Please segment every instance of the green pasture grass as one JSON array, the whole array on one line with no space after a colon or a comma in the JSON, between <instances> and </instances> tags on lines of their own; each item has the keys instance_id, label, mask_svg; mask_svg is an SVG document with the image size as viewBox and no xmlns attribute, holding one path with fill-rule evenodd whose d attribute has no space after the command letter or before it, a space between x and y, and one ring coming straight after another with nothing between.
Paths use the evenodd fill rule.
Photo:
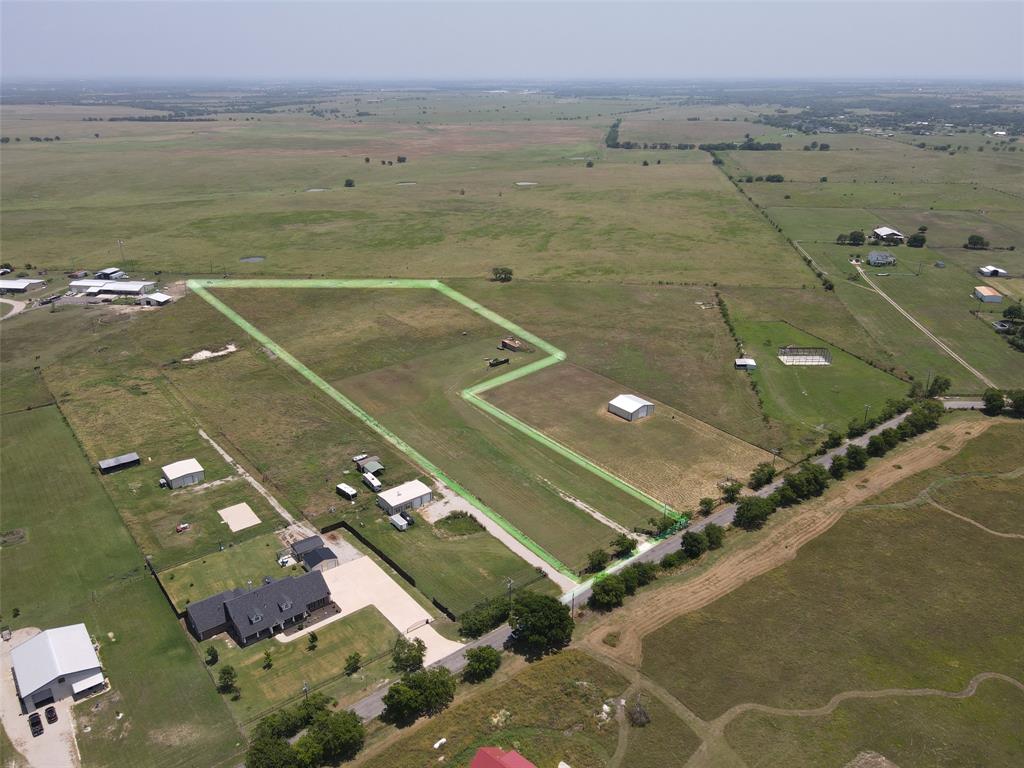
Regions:
<instances>
[{"instance_id":1,"label":"green pasture grass","mask_svg":"<svg viewBox=\"0 0 1024 768\"><path fill-rule=\"evenodd\" d=\"M828 182L820 182L819 178L780 183L763 182L745 183L746 174L733 175L759 204L767 208L790 207L822 210L826 215L830 209L862 208L873 212L892 211L896 221L906 222L890 224L909 236L928 215L962 211L1021 211L1024 205L1019 197L987 186L982 182L974 184L960 180L929 182L917 181L911 173L896 180L859 179L855 182L836 179L824 172ZM855 228L869 231L885 221L872 222L860 221Z\"/></svg>"},{"instance_id":2,"label":"green pasture grass","mask_svg":"<svg viewBox=\"0 0 1024 768\"><path fill-rule=\"evenodd\" d=\"M450 514L435 523L433 527L451 536L467 536L480 532L484 527L473 517L469 515L464 515Z\"/></svg>"},{"instance_id":3,"label":"green pasture grass","mask_svg":"<svg viewBox=\"0 0 1024 768\"><path fill-rule=\"evenodd\" d=\"M935 687L958 691L979 671L998 671L1019 678L1022 672L1020 653L1024 620L1019 599L1019 542L992 536L949 516L924 508L877 508L870 504L850 511L829 531L803 547L798 558L760 577L707 608L682 616L645 638L643 670L704 717L715 717L737 703L754 702L783 707L818 707L839 691L902 687ZM978 437L979 448L996 455L1006 450L998 434ZM751 642L750 627L757 627L757 642ZM884 460L899 463L898 451Z\"/></svg>"},{"instance_id":4,"label":"green pasture grass","mask_svg":"<svg viewBox=\"0 0 1024 768\"><path fill-rule=\"evenodd\" d=\"M208 669L214 677L224 665L232 665L238 674L239 699L228 698L228 707L238 722L249 724L262 715L302 696L304 684L331 695L350 694L362 690L386 677L386 664L371 665L350 678L342 674L345 660L351 653L358 653L368 663L386 656L390 663L390 653L399 633L374 606L368 606L316 630L318 643L315 650L309 650L306 636L286 643L271 639L242 648L221 636L199 644L200 656L205 658L205 648L212 647L218 651L218 664ZM264 652L269 650L273 663L270 669L264 669Z\"/></svg>"},{"instance_id":5,"label":"green pasture grass","mask_svg":"<svg viewBox=\"0 0 1024 768\"><path fill-rule=\"evenodd\" d=\"M1017 765L1024 759L1024 741L1019 724L1024 714L1024 693L1002 680L984 681L971 698L953 700L939 697L891 698L846 701L831 715L824 717L789 717L756 712L745 713L726 727L725 738L749 768L767 768L784 764L793 768L814 768L825 765L844 765L863 752L876 752L902 768L955 768L966 765Z\"/></svg>"},{"instance_id":6,"label":"green pasture grass","mask_svg":"<svg viewBox=\"0 0 1024 768\"><path fill-rule=\"evenodd\" d=\"M770 454L666 405L658 404L652 416L631 423L607 412L607 404L613 397L630 391L621 384L569 363L562 363L488 392L484 397L500 408L509 412L675 509L694 508L701 497L718 494L718 483L733 478L745 478L757 463L771 459ZM647 392L635 392L645 398Z\"/></svg>"},{"instance_id":7,"label":"green pasture grass","mask_svg":"<svg viewBox=\"0 0 1024 768\"><path fill-rule=\"evenodd\" d=\"M1020 502L1020 483L1012 480L991 477L962 479L945 485L929 493L935 502L998 532L1024 534L1024 511ZM1017 449L1024 448L1024 442L1018 440L1015 445ZM1008 448L1015 447L1013 442Z\"/></svg>"},{"instance_id":8,"label":"green pasture grass","mask_svg":"<svg viewBox=\"0 0 1024 768\"><path fill-rule=\"evenodd\" d=\"M285 548L276 534L263 534L206 555L195 560L168 568L159 574L160 581L178 611L184 611L189 603L201 600L227 590L246 587L249 581L256 586L262 584L264 577L269 576L274 579L301 574L302 570L297 564L283 570L277 563L277 553Z\"/></svg>"},{"instance_id":9,"label":"green pasture grass","mask_svg":"<svg viewBox=\"0 0 1024 768\"><path fill-rule=\"evenodd\" d=\"M504 285L481 281L456 281L454 287L565 350L569 362L621 383L624 387L638 391L764 449L778 446L778 425L764 423L755 397L744 377L737 375L732 365L737 351L717 307L702 309L697 302L712 306L716 301L714 286L648 285L519 281Z\"/></svg>"},{"instance_id":10,"label":"green pasture grass","mask_svg":"<svg viewBox=\"0 0 1024 768\"><path fill-rule=\"evenodd\" d=\"M433 718L364 763L369 768L408 768L424 765L424 755L429 755L433 762L439 754L445 757L445 764L465 768L481 746L494 746L516 750L536 765L554 764L560 760L581 768L604 768L615 752L618 741L618 724L612 717L602 723L598 718L605 700L621 695L628 685L625 679L599 662L579 652L567 651L538 662L512 678ZM442 736L448 740L436 753L431 746Z\"/></svg>"},{"instance_id":11,"label":"green pasture grass","mask_svg":"<svg viewBox=\"0 0 1024 768\"><path fill-rule=\"evenodd\" d=\"M100 645L100 657L113 689L76 708L77 723L91 726L91 733L77 732L78 743L85 765L106 767L148 765L170 768L182 765L207 765L228 759L240 749L240 738L223 703L219 700L156 584L146 573L142 558L66 422L54 406L3 416L2 461L4 481L0 494L5 528L24 528L27 541L4 549L0 562L4 621L12 626L50 627L83 621ZM16 619L10 615L15 607L21 612Z\"/></svg>"},{"instance_id":12,"label":"green pasture grass","mask_svg":"<svg viewBox=\"0 0 1024 768\"><path fill-rule=\"evenodd\" d=\"M460 533L469 526L448 527L441 522L432 525L414 510L412 514L415 521L405 532L396 530L378 507L342 512L341 518L351 525L414 578L416 588L425 595L436 599L457 615L486 599L507 593L507 578L512 578L517 586L529 584L531 590L554 594L558 592L556 586L540 574L477 524L476 530Z\"/></svg>"},{"instance_id":13,"label":"green pasture grass","mask_svg":"<svg viewBox=\"0 0 1024 768\"><path fill-rule=\"evenodd\" d=\"M799 455L812 451L829 430L843 431L850 421L863 418L865 405L869 405L877 415L887 399L905 396L907 389L905 382L875 368L812 335L783 322L742 320L736 322L737 331L744 342L744 353L757 361L757 369L749 374L757 384L764 400L766 410L772 418L789 425L791 431L786 451ZM784 365L777 357L778 347L789 346L826 346L832 353L832 365L808 367Z\"/></svg>"},{"instance_id":14,"label":"green pasture grass","mask_svg":"<svg viewBox=\"0 0 1024 768\"><path fill-rule=\"evenodd\" d=\"M628 745L623 764L635 768L683 768L700 744L700 740L684 721L675 715L669 707L652 694L641 691L641 701L652 721L644 727L630 727L628 734ZM632 703L633 698L627 698L627 707Z\"/></svg>"},{"instance_id":15,"label":"green pasture grass","mask_svg":"<svg viewBox=\"0 0 1024 768\"><path fill-rule=\"evenodd\" d=\"M776 132L772 127L752 122L759 115L759 108L736 105L725 105L663 106L650 112L639 112L623 116L619 132L621 141L650 142L690 143L698 144L706 142L743 141L746 133L758 139L762 134ZM763 110L770 109L766 105Z\"/></svg>"}]
</instances>

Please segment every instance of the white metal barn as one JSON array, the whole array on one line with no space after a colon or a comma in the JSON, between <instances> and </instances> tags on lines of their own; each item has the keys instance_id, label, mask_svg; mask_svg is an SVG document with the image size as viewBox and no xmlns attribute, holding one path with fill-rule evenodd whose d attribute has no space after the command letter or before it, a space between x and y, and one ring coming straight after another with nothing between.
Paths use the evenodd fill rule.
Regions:
<instances>
[{"instance_id":1,"label":"white metal barn","mask_svg":"<svg viewBox=\"0 0 1024 768\"><path fill-rule=\"evenodd\" d=\"M198 484L204 482L204 470L195 458L189 458L162 467L162 474L169 487L173 489Z\"/></svg>"},{"instance_id":2,"label":"white metal barn","mask_svg":"<svg viewBox=\"0 0 1024 768\"><path fill-rule=\"evenodd\" d=\"M637 396L628 394L620 394L608 403L608 412L618 416L628 421L635 421L646 417L652 414L654 410L654 404Z\"/></svg>"},{"instance_id":3,"label":"white metal barn","mask_svg":"<svg viewBox=\"0 0 1024 768\"><path fill-rule=\"evenodd\" d=\"M390 516L411 509L419 508L431 502L433 498L431 488L419 480L413 480L380 492L377 497L377 504Z\"/></svg>"},{"instance_id":4,"label":"white metal barn","mask_svg":"<svg viewBox=\"0 0 1024 768\"><path fill-rule=\"evenodd\" d=\"M1009 273L1005 269L992 265L989 265L978 268L978 272L982 275L988 277L1007 277Z\"/></svg>"},{"instance_id":5,"label":"white metal barn","mask_svg":"<svg viewBox=\"0 0 1024 768\"><path fill-rule=\"evenodd\" d=\"M756 361L752 358L737 358L734 362L734 368L742 370L756 370L757 366Z\"/></svg>"},{"instance_id":6,"label":"white metal barn","mask_svg":"<svg viewBox=\"0 0 1024 768\"><path fill-rule=\"evenodd\" d=\"M68 697L80 698L103 688L105 681L100 662L84 623L44 630L11 650L11 660L18 694L28 712Z\"/></svg>"},{"instance_id":7,"label":"white metal barn","mask_svg":"<svg viewBox=\"0 0 1024 768\"><path fill-rule=\"evenodd\" d=\"M897 230L886 226L881 226L873 230L872 235L876 238L880 240L903 241L905 238L903 234Z\"/></svg>"},{"instance_id":8,"label":"white metal barn","mask_svg":"<svg viewBox=\"0 0 1024 768\"><path fill-rule=\"evenodd\" d=\"M42 285L45 285L46 281L39 279L11 279L7 280L0 280L0 294L9 293L22 293L36 288Z\"/></svg>"},{"instance_id":9,"label":"white metal barn","mask_svg":"<svg viewBox=\"0 0 1024 768\"><path fill-rule=\"evenodd\" d=\"M990 303L998 303L1002 302L1003 297L998 291L988 286L978 286L974 288L974 297L983 302Z\"/></svg>"}]
</instances>

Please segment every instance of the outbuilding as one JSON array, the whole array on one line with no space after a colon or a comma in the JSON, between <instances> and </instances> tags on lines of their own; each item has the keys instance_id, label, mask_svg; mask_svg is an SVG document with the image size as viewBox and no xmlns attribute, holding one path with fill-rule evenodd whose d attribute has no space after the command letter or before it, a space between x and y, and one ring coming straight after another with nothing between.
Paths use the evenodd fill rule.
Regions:
<instances>
[{"instance_id":1,"label":"outbuilding","mask_svg":"<svg viewBox=\"0 0 1024 768\"><path fill-rule=\"evenodd\" d=\"M756 361L752 358L737 358L734 362L734 368L742 370L755 370L757 367Z\"/></svg>"},{"instance_id":2,"label":"outbuilding","mask_svg":"<svg viewBox=\"0 0 1024 768\"><path fill-rule=\"evenodd\" d=\"M976 286L974 289L974 297L985 303L1001 303L1003 299L1002 295L994 289L988 286Z\"/></svg>"},{"instance_id":3,"label":"outbuilding","mask_svg":"<svg viewBox=\"0 0 1024 768\"><path fill-rule=\"evenodd\" d=\"M98 271L94 274L95 279L104 281L120 279L127 276L120 268L113 267L111 268L106 268Z\"/></svg>"},{"instance_id":4,"label":"outbuilding","mask_svg":"<svg viewBox=\"0 0 1024 768\"><path fill-rule=\"evenodd\" d=\"M37 288L46 284L46 280L36 279L10 279L8 280L0 280L0 294L9 293L22 293Z\"/></svg>"},{"instance_id":5,"label":"outbuilding","mask_svg":"<svg viewBox=\"0 0 1024 768\"><path fill-rule=\"evenodd\" d=\"M654 410L654 404L637 396L629 394L622 394L609 401L607 411L628 421L635 421L646 417L652 414Z\"/></svg>"},{"instance_id":6,"label":"outbuilding","mask_svg":"<svg viewBox=\"0 0 1024 768\"><path fill-rule=\"evenodd\" d=\"M888 241L901 242L906 239L903 234L897 230L886 226L882 226L874 229L872 235L879 240Z\"/></svg>"},{"instance_id":7,"label":"outbuilding","mask_svg":"<svg viewBox=\"0 0 1024 768\"><path fill-rule=\"evenodd\" d=\"M116 471L138 465L140 464L140 456L135 452L131 452L123 455L99 461L98 466L101 474L109 474Z\"/></svg>"},{"instance_id":8,"label":"outbuilding","mask_svg":"<svg viewBox=\"0 0 1024 768\"><path fill-rule=\"evenodd\" d=\"M103 689L105 681L100 662L91 639L84 624L76 624L43 631L11 650L11 661L18 693L27 713L59 700L70 697L78 699Z\"/></svg>"},{"instance_id":9,"label":"outbuilding","mask_svg":"<svg viewBox=\"0 0 1024 768\"><path fill-rule=\"evenodd\" d=\"M988 277L1007 277L1008 273L1007 270L992 265L989 265L978 268L978 272L982 275Z\"/></svg>"},{"instance_id":10,"label":"outbuilding","mask_svg":"<svg viewBox=\"0 0 1024 768\"><path fill-rule=\"evenodd\" d=\"M886 266L896 264L896 258L888 252L884 251L870 251L867 258L868 264L872 266Z\"/></svg>"},{"instance_id":11,"label":"outbuilding","mask_svg":"<svg viewBox=\"0 0 1024 768\"><path fill-rule=\"evenodd\" d=\"M369 473L377 475L384 471L385 467L379 457L375 455L371 455L363 457L356 461L356 468L362 473Z\"/></svg>"},{"instance_id":12,"label":"outbuilding","mask_svg":"<svg viewBox=\"0 0 1024 768\"><path fill-rule=\"evenodd\" d=\"M412 480L390 489L382 491L378 494L377 503L389 516L411 509L416 509L433 501L432 490L420 480Z\"/></svg>"},{"instance_id":13,"label":"outbuilding","mask_svg":"<svg viewBox=\"0 0 1024 768\"><path fill-rule=\"evenodd\" d=\"M336 492L341 496L349 500L354 500L358 494L357 490L351 486L345 483L339 483L336 487Z\"/></svg>"},{"instance_id":14,"label":"outbuilding","mask_svg":"<svg viewBox=\"0 0 1024 768\"><path fill-rule=\"evenodd\" d=\"M145 306L163 306L171 302L172 298L171 296L160 292L156 292L140 296L137 300L137 304Z\"/></svg>"},{"instance_id":15,"label":"outbuilding","mask_svg":"<svg viewBox=\"0 0 1024 768\"><path fill-rule=\"evenodd\" d=\"M388 517L389 522L399 531L405 531L409 526L409 522L400 514L393 514Z\"/></svg>"},{"instance_id":16,"label":"outbuilding","mask_svg":"<svg viewBox=\"0 0 1024 768\"><path fill-rule=\"evenodd\" d=\"M89 279L74 280L69 283L69 290L90 295L106 294L123 295L141 295L152 292L155 282L148 281L105 280Z\"/></svg>"},{"instance_id":17,"label":"outbuilding","mask_svg":"<svg viewBox=\"0 0 1024 768\"><path fill-rule=\"evenodd\" d=\"M308 572L312 572L317 571L322 572L335 567L339 564L339 560L336 554L330 549L325 546L321 546L305 553L302 557L302 561L304 566Z\"/></svg>"},{"instance_id":18,"label":"outbuilding","mask_svg":"<svg viewBox=\"0 0 1024 768\"><path fill-rule=\"evenodd\" d=\"M324 546L324 540L318 535L314 535L297 541L292 544L292 551L297 559L301 559L306 554Z\"/></svg>"},{"instance_id":19,"label":"outbuilding","mask_svg":"<svg viewBox=\"0 0 1024 768\"><path fill-rule=\"evenodd\" d=\"M189 458L162 467L163 478L171 489L179 488L202 483L204 479L204 470L195 458Z\"/></svg>"}]
</instances>

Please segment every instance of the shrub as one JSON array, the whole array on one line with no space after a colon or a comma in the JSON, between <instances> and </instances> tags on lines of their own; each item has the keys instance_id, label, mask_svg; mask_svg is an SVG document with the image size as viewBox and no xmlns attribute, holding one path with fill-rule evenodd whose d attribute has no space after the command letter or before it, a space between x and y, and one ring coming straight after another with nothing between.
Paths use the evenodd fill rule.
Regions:
<instances>
[{"instance_id":1,"label":"shrub","mask_svg":"<svg viewBox=\"0 0 1024 768\"><path fill-rule=\"evenodd\" d=\"M752 472L748 483L748 487L754 490L759 489L770 483L774 479L776 472L771 462L762 462L757 465Z\"/></svg>"},{"instance_id":2,"label":"shrub","mask_svg":"<svg viewBox=\"0 0 1024 768\"><path fill-rule=\"evenodd\" d=\"M598 549L589 553L587 557L587 563L586 570L589 572L598 572L602 570L607 566L611 559L611 555L604 549Z\"/></svg>"},{"instance_id":3,"label":"shrub","mask_svg":"<svg viewBox=\"0 0 1024 768\"><path fill-rule=\"evenodd\" d=\"M683 536L681 542L681 549L690 559L697 559L703 555L708 549L708 541L705 533L701 531L687 531Z\"/></svg>"},{"instance_id":4,"label":"shrub","mask_svg":"<svg viewBox=\"0 0 1024 768\"><path fill-rule=\"evenodd\" d=\"M496 597L480 603L463 613L460 617L459 631L462 636L473 638L483 635L507 621L509 617L509 600L505 597Z\"/></svg>"},{"instance_id":5,"label":"shrub","mask_svg":"<svg viewBox=\"0 0 1024 768\"><path fill-rule=\"evenodd\" d=\"M463 672L463 676L468 682L475 683L489 678L499 669L502 659L500 651L487 645L468 650L466 654L467 664Z\"/></svg>"},{"instance_id":6,"label":"shrub","mask_svg":"<svg viewBox=\"0 0 1024 768\"><path fill-rule=\"evenodd\" d=\"M704 527L703 532L707 541L709 550L713 550L723 547L725 531L723 527L713 523L709 523Z\"/></svg>"}]
</instances>

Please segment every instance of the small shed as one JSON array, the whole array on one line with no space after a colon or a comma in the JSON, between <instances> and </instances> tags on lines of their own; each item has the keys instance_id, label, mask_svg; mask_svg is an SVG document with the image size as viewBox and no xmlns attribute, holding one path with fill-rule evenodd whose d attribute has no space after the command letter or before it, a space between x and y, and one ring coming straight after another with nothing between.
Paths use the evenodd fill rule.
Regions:
<instances>
[{"instance_id":1,"label":"small shed","mask_svg":"<svg viewBox=\"0 0 1024 768\"><path fill-rule=\"evenodd\" d=\"M137 304L145 306L164 306L172 301L172 296L159 292L155 292L150 294L140 296L137 300Z\"/></svg>"},{"instance_id":2,"label":"small shed","mask_svg":"<svg viewBox=\"0 0 1024 768\"><path fill-rule=\"evenodd\" d=\"M318 535L314 535L297 541L292 544L292 551L296 558L300 559L306 554L324 546L324 540Z\"/></svg>"},{"instance_id":3,"label":"small shed","mask_svg":"<svg viewBox=\"0 0 1024 768\"><path fill-rule=\"evenodd\" d=\"M107 268L97 271L94 276L96 280L110 280L119 279L126 275L120 268L112 267L111 268Z\"/></svg>"},{"instance_id":4,"label":"small shed","mask_svg":"<svg viewBox=\"0 0 1024 768\"><path fill-rule=\"evenodd\" d=\"M524 347L523 341L513 336L509 336L501 339L501 348L511 351L522 351Z\"/></svg>"},{"instance_id":5,"label":"small shed","mask_svg":"<svg viewBox=\"0 0 1024 768\"><path fill-rule=\"evenodd\" d=\"M162 467L163 477L169 487L173 489L199 484L204 481L204 470L195 458L189 458Z\"/></svg>"},{"instance_id":6,"label":"small shed","mask_svg":"<svg viewBox=\"0 0 1024 768\"><path fill-rule=\"evenodd\" d=\"M400 514L393 514L388 517L389 522L399 531L405 531L409 526L409 522Z\"/></svg>"},{"instance_id":7,"label":"small shed","mask_svg":"<svg viewBox=\"0 0 1024 768\"><path fill-rule=\"evenodd\" d=\"M974 289L974 297L985 303L1001 303L1003 299L1002 295L994 289L988 286L976 286Z\"/></svg>"},{"instance_id":8,"label":"small shed","mask_svg":"<svg viewBox=\"0 0 1024 768\"><path fill-rule=\"evenodd\" d=\"M377 503L389 516L411 509L419 508L433 501L432 490L428 486L419 480L413 480L383 491L378 494Z\"/></svg>"},{"instance_id":9,"label":"small shed","mask_svg":"<svg viewBox=\"0 0 1024 768\"><path fill-rule=\"evenodd\" d=\"M139 465L141 460L136 451L119 456L98 461L98 466L101 474L108 474L123 469Z\"/></svg>"},{"instance_id":10,"label":"small shed","mask_svg":"<svg viewBox=\"0 0 1024 768\"><path fill-rule=\"evenodd\" d=\"M609 401L607 411L628 421L635 421L646 417L652 414L654 410L654 404L637 396L629 394L622 394Z\"/></svg>"},{"instance_id":11,"label":"small shed","mask_svg":"<svg viewBox=\"0 0 1024 768\"><path fill-rule=\"evenodd\" d=\"M361 458L356 461L356 467L361 473L370 472L375 475L384 470L384 466L378 455L369 455Z\"/></svg>"},{"instance_id":12,"label":"small shed","mask_svg":"<svg viewBox=\"0 0 1024 768\"><path fill-rule=\"evenodd\" d=\"M741 370L755 370L757 367L756 361L752 358L737 358L734 362L734 368Z\"/></svg>"},{"instance_id":13,"label":"small shed","mask_svg":"<svg viewBox=\"0 0 1024 768\"><path fill-rule=\"evenodd\" d=\"M336 554L330 549L325 546L321 546L305 553L302 557L302 561L304 566L308 572L318 571L322 572L335 567L339 564L339 560Z\"/></svg>"}]
</instances>

